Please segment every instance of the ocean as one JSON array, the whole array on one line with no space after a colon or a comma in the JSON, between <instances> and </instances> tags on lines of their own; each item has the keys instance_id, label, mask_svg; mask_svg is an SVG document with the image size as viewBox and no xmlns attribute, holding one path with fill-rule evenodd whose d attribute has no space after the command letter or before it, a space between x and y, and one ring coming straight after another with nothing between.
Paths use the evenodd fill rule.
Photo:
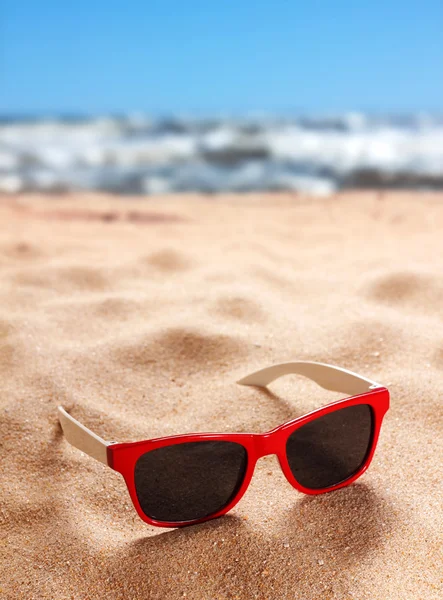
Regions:
<instances>
[{"instance_id":1,"label":"ocean","mask_svg":"<svg viewBox=\"0 0 443 600\"><path fill-rule=\"evenodd\" d=\"M94 190L120 194L153 195L184 192L218 193L285 190L316 195L327 195L346 188L407 189L426 190L443 188L443 117L423 114L404 116L374 116L356 113L342 115L281 117L265 115L197 118L189 117L151 118L143 114L89 118L74 116L62 116L55 118L0 118L0 192L15 193L36 191L48 193Z\"/></svg>"}]
</instances>

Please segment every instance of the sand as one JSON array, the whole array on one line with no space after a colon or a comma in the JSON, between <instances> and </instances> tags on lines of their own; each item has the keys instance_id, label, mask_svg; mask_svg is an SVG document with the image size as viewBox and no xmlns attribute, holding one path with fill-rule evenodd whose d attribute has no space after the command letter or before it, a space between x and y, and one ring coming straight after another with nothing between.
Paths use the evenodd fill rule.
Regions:
<instances>
[{"instance_id":1,"label":"sand","mask_svg":"<svg viewBox=\"0 0 443 600\"><path fill-rule=\"evenodd\" d=\"M143 200L102 197L3 197L0 202L0 368L2 385L0 411L1 599L146 599L153 600L298 599L435 599L443 597L443 487L443 194L350 192L322 200L292 195L163 198ZM375 457L369 471L354 485L334 493L310 498L297 492L287 483L273 455L260 460L248 492L228 517L175 531L148 526L136 516L122 476L71 447L62 437L55 409L60 403L105 439L125 441L196 431L263 431L339 397L298 376L284 378L272 385L270 393L237 386L234 381L260 367L296 358L323 361L349 368L389 386L392 400Z\"/></svg>"}]
</instances>

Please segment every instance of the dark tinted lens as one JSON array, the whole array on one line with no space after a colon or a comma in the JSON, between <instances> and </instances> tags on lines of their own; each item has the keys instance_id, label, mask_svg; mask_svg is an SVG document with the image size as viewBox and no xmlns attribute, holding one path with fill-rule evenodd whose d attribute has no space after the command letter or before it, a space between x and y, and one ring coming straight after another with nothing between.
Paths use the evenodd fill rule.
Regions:
<instances>
[{"instance_id":1,"label":"dark tinted lens","mask_svg":"<svg viewBox=\"0 0 443 600\"><path fill-rule=\"evenodd\" d=\"M347 479L357 472L362 465L365 459L371 444L373 427L372 408L368 405L362 404L341 409L320 417L296 430L289 436L286 447L287 456L290 468L297 481L306 488L316 489L329 487L337 484Z\"/></svg>"},{"instance_id":2,"label":"dark tinted lens","mask_svg":"<svg viewBox=\"0 0 443 600\"><path fill-rule=\"evenodd\" d=\"M153 519L166 522L180 522L203 518L215 513L226 506L236 494L243 480L247 462L247 452L241 444L225 441L204 441L177 444L156 449L141 456L136 463L135 472L135 483L138 499L145 514Z\"/></svg>"}]
</instances>

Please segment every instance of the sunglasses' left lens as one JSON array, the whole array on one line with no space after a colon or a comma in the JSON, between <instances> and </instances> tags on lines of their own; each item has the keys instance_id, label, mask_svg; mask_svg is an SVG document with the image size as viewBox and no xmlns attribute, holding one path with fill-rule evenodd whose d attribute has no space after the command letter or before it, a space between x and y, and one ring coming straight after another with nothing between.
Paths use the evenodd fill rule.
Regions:
<instances>
[{"instance_id":1,"label":"sunglasses' left lens","mask_svg":"<svg viewBox=\"0 0 443 600\"><path fill-rule=\"evenodd\" d=\"M176 444L155 449L144 454L138 459L135 468L135 484L137 496L143 512L152 519L164 522L187 522L207 517L224 508L237 494L245 475L247 462L247 450L241 445L233 441L211 441L189 442Z\"/></svg>"}]
</instances>

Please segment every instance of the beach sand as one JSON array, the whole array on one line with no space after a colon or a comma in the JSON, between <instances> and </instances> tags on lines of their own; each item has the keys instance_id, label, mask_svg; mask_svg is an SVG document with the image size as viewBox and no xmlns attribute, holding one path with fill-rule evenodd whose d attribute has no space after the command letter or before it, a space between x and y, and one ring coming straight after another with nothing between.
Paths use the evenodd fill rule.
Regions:
<instances>
[{"instance_id":1,"label":"beach sand","mask_svg":"<svg viewBox=\"0 0 443 600\"><path fill-rule=\"evenodd\" d=\"M130 199L86 195L82 197L2 197L0 203L0 367L2 387L0 410L0 597L10 599L272 600L363 599L435 600L442 597L443 547L443 194L349 192L320 200L296 195L271 195ZM259 461L248 493L228 516L196 526L173 530L150 527L137 517L122 477L69 445L61 434L55 409L59 403L106 440L128 441L187 432L264 431L339 397L298 376L286 377L271 385L269 393L236 385L236 380L260 367L293 359L319 360L354 370L390 387L391 402L372 467L356 484L331 494L305 497L287 483L273 455Z\"/></svg>"}]
</instances>

